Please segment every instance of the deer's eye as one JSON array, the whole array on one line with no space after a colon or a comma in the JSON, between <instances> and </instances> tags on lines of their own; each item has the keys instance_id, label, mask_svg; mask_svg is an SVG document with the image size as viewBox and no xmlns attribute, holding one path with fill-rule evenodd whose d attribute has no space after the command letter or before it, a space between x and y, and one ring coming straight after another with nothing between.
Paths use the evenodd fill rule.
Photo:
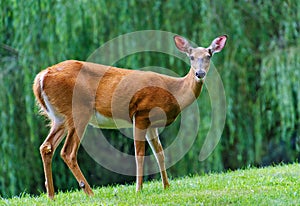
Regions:
<instances>
[{"instance_id":1,"label":"deer's eye","mask_svg":"<svg viewBox=\"0 0 300 206\"><path fill-rule=\"evenodd\" d=\"M193 60L194 60L194 56L190 56L190 59Z\"/></svg>"},{"instance_id":2,"label":"deer's eye","mask_svg":"<svg viewBox=\"0 0 300 206\"><path fill-rule=\"evenodd\" d=\"M212 55L212 50L210 49L208 49L209 57L213 56Z\"/></svg>"}]
</instances>

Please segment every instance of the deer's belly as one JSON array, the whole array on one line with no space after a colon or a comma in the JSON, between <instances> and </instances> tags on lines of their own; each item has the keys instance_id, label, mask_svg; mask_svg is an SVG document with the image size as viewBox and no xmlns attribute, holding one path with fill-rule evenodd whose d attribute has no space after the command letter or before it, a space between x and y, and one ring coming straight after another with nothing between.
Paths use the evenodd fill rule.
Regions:
<instances>
[{"instance_id":1,"label":"deer's belly","mask_svg":"<svg viewBox=\"0 0 300 206\"><path fill-rule=\"evenodd\" d=\"M113 129L128 128L132 128L132 123L125 120L120 119L116 119L108 117L107 117L103 115L98 112L95 112L95 113L91 118L89 122L89 124L95 127L106 129Z\"/></svg>"}]
</instances>

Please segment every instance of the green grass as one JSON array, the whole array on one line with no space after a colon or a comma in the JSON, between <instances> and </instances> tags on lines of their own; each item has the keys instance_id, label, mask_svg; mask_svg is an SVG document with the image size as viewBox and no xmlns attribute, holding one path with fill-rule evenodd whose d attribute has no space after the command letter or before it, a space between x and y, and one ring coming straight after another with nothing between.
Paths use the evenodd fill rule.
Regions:
<instances>
[{"instance_id":1,"label":"green grass","mask_svg":"<svg viewBox=\"0 0 300 206\"><path fill-rule=\"evenodd\" d=\"M54 201L49 200L46 194L35 197L25 194L9 199L0 199L0 205L300 205L300 164L292 164L290 165L284 165L273 167L269 167L258 169L249 169L223 173L219 174L210 174L202 176L187 177L179 179L171 180L171 186L168 190L163 190L160 181L146 182L144 185L143 191L139 193L135 193L135 185L123 185L111 187L103 187L94 189L95 196L91 197L86 196L82 191L60 192L56 195Z\"/></svg>"}]
</instances>

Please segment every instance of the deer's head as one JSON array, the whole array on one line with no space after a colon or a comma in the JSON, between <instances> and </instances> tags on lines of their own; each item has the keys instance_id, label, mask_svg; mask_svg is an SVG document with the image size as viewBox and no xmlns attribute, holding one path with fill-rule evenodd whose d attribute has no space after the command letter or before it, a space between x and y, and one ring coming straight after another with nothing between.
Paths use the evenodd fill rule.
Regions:
<instances>
[{"instance_id":1,"label":"deer's head","mask_svg":"<svg viewBox=\"0 0 300 206\"><path fill-rule=\"evenodd\" d=\"M205 79L206 75L208 72L210 65L210 60L214 53L220 52L224 47L226 43L227 37L227 35L223 35L218 37L213 40L210 46L206 48L202 47L195 47L197 48L192 47L188 41L183 37L177 35L175 36L174 37L174 41L176 46L181 52L186 53L190 60L191 70L192 68L194 73L197 81L201 81Z\"/></svg>"}]
</instances>

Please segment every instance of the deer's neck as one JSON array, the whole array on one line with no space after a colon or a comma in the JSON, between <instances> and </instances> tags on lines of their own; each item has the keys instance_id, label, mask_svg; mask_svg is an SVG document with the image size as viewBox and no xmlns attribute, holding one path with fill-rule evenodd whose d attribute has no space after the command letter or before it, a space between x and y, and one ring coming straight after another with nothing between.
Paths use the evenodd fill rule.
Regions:
<instances>
[{"instance_id":1,"label":"deer's neck","mask_svg":"<svg viewBox=\"0 0 300 206\"><path fill-rule=\"evenodd\" d=\"M189 72L185 77L181 78L180 86L178 89L178 93L177 100L178 100L181 107L181 109L183 109L191 104L197 99L201 92L204 81L203 80L199 81L196 80L194 72L192 68L191 68Z\"/></svg>"}]
</instances>

